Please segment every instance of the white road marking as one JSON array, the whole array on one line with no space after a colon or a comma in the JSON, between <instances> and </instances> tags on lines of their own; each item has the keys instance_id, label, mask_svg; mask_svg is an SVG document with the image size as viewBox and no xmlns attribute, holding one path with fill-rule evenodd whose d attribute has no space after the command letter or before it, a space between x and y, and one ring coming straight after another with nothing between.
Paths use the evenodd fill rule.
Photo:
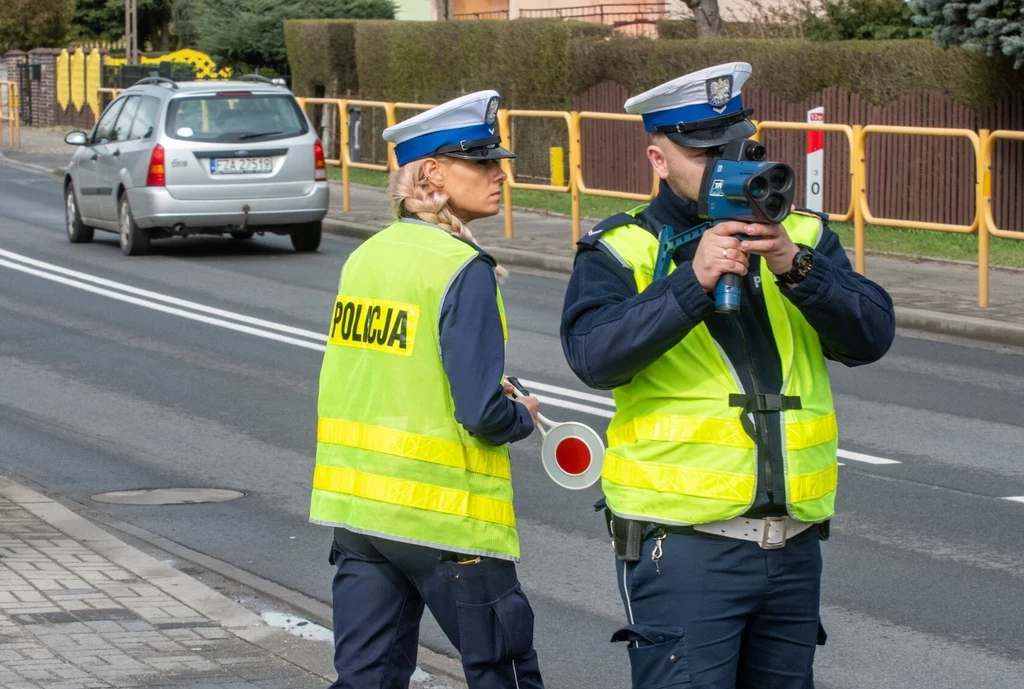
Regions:
<instances>
[{"instance_id":1,"label":"white road marking","mask_svg":"<svg viewBox=\"0 0 1024 689\"><path fill-rule=\"evenodd\" d=\"M276 323L135 287L0 249L0 255L12 260L0 260L0 265L98 295L176 316L315 351L325 351L326 334ZM528 388L569 398L563 399L549 395L535 395L544 404L609 419L614 415L614 400L610 397L530 380L523 379L522 383ZM838 458L876 465L901 464L897 461L839 449ZM1024 502L1023 497L1005 498L1012 501ZM308 339L301 339L278 333L286 333ZM603 407L592 406L582 402L592 402Z\"/></svg>"},{"instance_id":2,"label":"white road marking","mask_svg":"<svg viewBox=\"0 0 1024 689\"><path fill-rule=\"evenodd\" d=\"M73 270L0 249L0 255L25 264L94 284L147 298L154 301L166 303L233 320L268 329L300 336L323 342L327 341L327 334L293 327L268 321L178 298L169 296Z\"/></svg>"},{"instance_id":3,"label":"white road marking","mask_svg":"<svg viewBox=\"0 0 1024 689\"><path fill-rule=\"evenodd\" d=\"M544 395L533 395L543 404L548 404L585 413L592 415L610 419L614 416L614 411L596 408L574 402L551 397ZM522 381L524 385L527 385L526 381ZM533 386L539 388L539 386Z\"/></svg>"},{"instance_id":4,"label":"white road marking","mask_svg":"<svg viewBox=\"0 0 1024 689\"><path fill-rule=\"evenodd\" d=\"M1024 496L1010 496L1012 497L1008 497L1002 498L1005 500L1022 503L1024 503Z\"/></svg>"},{"instance_id":5,"label":"white road marking","mask_svg":"<svg viewBox=\"0 0 1024 689\"><path fill-rule=\"evenodd\" d=\"M838 457L843 459L877 465L901 464L900 461L883 458L845 450L840 449L837 453Z\"/></svg>"},{"instance_id":6,"label":"white road marking","mask_svg":"<svg viewBox=\"0 0 1024 689\"><path fill-rule=\"evenodd\" d=\"M270 626L282 629L301 638L318 641L334 642L333 631L322 626L293 615L277 612L263 612L260 617Z\"/></svg>"},{"instance_id":7,"label":"white road marking","mask_svg":"<svg viewBox=\"0 0 1024 689\"><path fill-rule=\"evenodd\" d=\"M25 266L0 259L0 265L62 284L117 300L162 312L260 337L315 350L323 351L326 347L307 341L289 337L220 319L210 317L115 292Z\"/></svg>"},{"instance_id":8,"label":"white road marking","mask_svg":"<svg viewBox=\"0 0 1024 689\"><path fill-rule=\"evenodd\" d=\"M282 629L293 635L309 640L327 642L333 645L334 639L332 630L297 616L285 613L275 612L263 612L260 616L268 626ZM434 678L417 666L410 680L415 683L433 682ZM435 684L428 685L439 689L447 685Z\"/></svg>"},{"instance_id":9,"label":"white road marking","mask_svg":"<svg viewBox=\"0 0 1024 689\"><path fill-rule=\"evenodd\" d=\"M582 392L529 380L521 379L521 382L528 388L532 388L545 392L549 392L565 396L614 407L615 403L611 397L598 395L592 393Z\"/></svg>"}]
</instances>

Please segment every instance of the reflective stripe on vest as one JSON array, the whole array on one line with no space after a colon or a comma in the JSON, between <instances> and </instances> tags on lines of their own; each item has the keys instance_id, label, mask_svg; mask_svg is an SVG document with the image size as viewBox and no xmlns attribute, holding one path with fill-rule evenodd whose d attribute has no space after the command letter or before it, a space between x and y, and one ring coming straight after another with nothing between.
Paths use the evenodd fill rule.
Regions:
<instances>
[{"instance_id":1,"label":"reflective stripe on vest","mask_svg":"<svg viewBox=\"0 0 1024 689\"><path fill-rule=\"evenodd\" d=\"M435 226L417 222L397 222L365 242L349 257L343 271L320 378L317 464L314 471L310 521L451 551L517 560L519 553L507 448L489 445L469 435L454 417L454 403L440 356L438 325L441 307L450 285L480 250ZM503 325L506 320L499 293L494 294Z\"/></svg>"},{"instance_id":2,"label":"reflective stripe on vest","mask_svg":"<svg viewBox=\"0 0 1024 689\"><path fill-rule=\"evenodd\" d=\"M666 523L686 524L711 522L739 516L754 503L758 471L757 446L741 424L742 409L729 406L729 395L745 392L730 362L702 322L679 343L626 384L613 390L617 410L608 430L609 450L605 458L602 482L609 505L617 514ZM762 289L783 366L783 394L801 399L801 408L781 411L787 506L791 517L806 521L819 521L832 515L837 475L836 453L838 433L825 364L817 334L777 287L775 279L762 260ZM656 237L639 225L627 225L603 232L601 242L632 270L640 293L650 284L658 247ZM815 246L822 230L817 218L792 213L783 224L794 241Z\"/></svg>"},{"instance_id":3,"label":"reflective stripe on vest","mask_svg":"<svg viewBox=\"0 0 1024 689\"><path fill-rule=\"evenodd\" d=\"M501 452L466 446L456 442L375 426L333 419L320 418L318 425L318 442L328 443L362 449L388 455L460 468L473 472L507 479L511 478L509 464L505 455Z\"/></svg>"},{"instance_id":4,"label":"reflective stripe on vest","mask_svg":"<svg viewBox=\"0 0 1024 689\"><path fill-rule=\"evenodd\" d=\"M313 483L315 489L342 494L348 494L369 500L389 503L406 507L481 520L514 527L515 521L512 504L460 490L440 488L425 484L355 471L347 468L316 465Z\"/></svg>"}]
</instances>

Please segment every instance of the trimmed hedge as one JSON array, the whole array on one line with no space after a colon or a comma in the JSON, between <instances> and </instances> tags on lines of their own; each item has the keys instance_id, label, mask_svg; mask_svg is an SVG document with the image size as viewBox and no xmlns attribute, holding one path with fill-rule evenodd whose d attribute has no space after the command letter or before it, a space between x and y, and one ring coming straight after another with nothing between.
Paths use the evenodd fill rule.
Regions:
<instances>
[{"instance_id":1,"label":"trimmed hedge","mask_svg":"<svg viewBox=\"0 0 1024 689\"><path fill-rule=\"evenodd\" d=\"M986 109L1006 93L1024 91L1024 83L1008 61L960 49L941 50L927 40L817 42L792 39L657 40L613 36L610 27L600 24L547 19L417 22L368 20L291 20L284 25L294 93L301 96L354 97L373 100L438 103L472 91L493 88L502 93L504 106L517 109L571 110L573 97L604 81L613 81L634 95L665 81L708 66L733 61L747 61L754 67L751 82L787 101L799 101L828 87L841 87L881 107L913 92L938 91L971 109ZM516 118L512 127L513 147L521 153L514 166L519 179L545 180L549 174L548 146L567 146L565 124L556 120ZM367 108L361 114L362 159L383 162L386 149L380 139L385 117L379 108ZM680 21L669 25L680 28L688 22Z\"/></svg>"},{"instance_id":2,"label":"trimmed hedge","mask_svg":"<svg viewBox=\"0 0 1024 689\"><path fill-rule=\"evenodd\" d=\"M356 47L355 30L358 22L350 20L289 20L284 22L285 43L292 77L292 90L299 96L311 97L316 95L315 85L323 86L326 95L330 97L349 95L358 95L358 82L355 52Z\"/></svg>"},{"instance_id":3,"label":"trimmed hedge","mask_svg":"<svg viewBox=\"0 0 1024 689\"><path fill-rule=\"evenodd\" d=\"M683 74L712 65L733 61L746 61L754 67L751 82L784 99L796 102L832 85L858 94L875 105L886 105L912 92L937 90L971 109L987 108L1007 92L1024 90L1024 83L1007 60L988 58L981 54L960 49L940 50L929 40L815 42L793 39L755 40L751 39L693 40L656 40L617 38L601 42L582 40L574 42L572 87L577 94L605 80L614 81L635 94Z\"/></svg>"},{"instance_id":4,"label":"trimmed hedge","mask_svg":"<svg viewBox=\"0 0 1024 689\"><path fill-rule=\"evenodd\" d=\"M501 93L506 107L570 109L572 93L570 60L573 42L610 36L611 28L600 24L544 19L514 21L496 20L445 22L295 20L287 22L285 30L294 91L299 95L311 95L314 83L326 87L327 96L344 95L347 90L364 98L434 103L477 90L493 88Z\"/></svg>"},{"instance_id":5,"label":"trimmed hedge","mask_svg":"<svg viewBox=\"0 0 1024 689\"><path fill-rule=\"evenodd\" d=\"M357 27L356 63L363 95L388 100L411 99L415 102L440 102L461 94L485 88L498 89L508 107L568 109L571 103L570 67L571 43L575 36L608 35L607 27L592 25L573 25L547 20L518 20L513 22L496 20L461 22L372 22Z\"/></svg>"},{"instance_id":6,"label":"trimmed hedge","mask_svg":"<svg viewBox=\"0 0 1024 689\"><path fill-rule=\"evenodd\" d=\"M842 87L877 105L885 105L915 91L939 91L973 110L988 107L1004 94L1024 90L1024 83L1008 61L957 48L942 51L927 40L813 42L794 39L726 39L705 41L611 37L611 28L600 24L546 19L442 22L299 20L285 22L285 35L295 94L312 95L317 84L327 96L356 95L364 98L434 103L485 87L499 90L507 107L570 110L573 96L605 80L617 82L633 94L685 73L722 62L745 61L753 65L752 82L787 100L800 100L828 86ZM666 21L659 26L682 27L693 22Z\"/></svg>"},{"instance_id":7,"label":"trimmed hedge","mask_svg":"<svg viewBox=\"0 0 1024 689\"><path fill-rule=\"evenodd\" d=\"M600 24L544 19L514 21L496 20L445 22L347 21L287 21L285 31L292 74L292 90L298 95L309 96L321 91L328 97L356 95L363 99L436 104L473 91L491 88L501 92L505 108L571 110L573 93L571 60L574 41L610 38L611 28ZM547 145L569 146L565 123L550 120L516 119L509 134L520 155L515 164L517 178L544 182L549 176ZM385 149L379 135L385 124L382 110L370 107L361 113L361 141L364 159L383 163ZM413 113L399 113L400 119ZM536 145L520 145L525 140Z\"/></svg>"}]
</instances>

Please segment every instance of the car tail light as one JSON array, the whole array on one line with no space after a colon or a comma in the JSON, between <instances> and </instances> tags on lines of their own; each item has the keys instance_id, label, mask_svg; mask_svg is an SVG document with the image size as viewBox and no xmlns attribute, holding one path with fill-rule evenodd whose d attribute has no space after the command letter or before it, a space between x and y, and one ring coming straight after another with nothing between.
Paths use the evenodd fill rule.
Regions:
<instances>
[{"instance_id":1,"label":"car tail light","mask_svg":"<svg viewBox=\"0 0 1024 689\"><path fill-rule=\"evenodd\" d=\"M217 97L228 98L244 97L248 97L254 95L250 92L246 91L223 91L216 94Z\"/></svg>"},{"instance_id":2,"label":"car tail light","mask_svg":"<svg viewBox=\"0 0 1024 689\"><path fill-rule=\"evenodd\" d=\"M318 140L314 142L315 170L314 181L327 181L326 165L322 143Z\"/></svg>"},{"instance_id":3,"label":"car tail light","mask_svg":"<svg viewBox=\"0 0 1024 689\"><path fill-rule=\"evenodd\" d=\"M153 149L151 156L147 178L146 186L150 187L157 186L166 186L165 167L165 151L161 144L157 144Z\"/></svg>"}]
</instances>

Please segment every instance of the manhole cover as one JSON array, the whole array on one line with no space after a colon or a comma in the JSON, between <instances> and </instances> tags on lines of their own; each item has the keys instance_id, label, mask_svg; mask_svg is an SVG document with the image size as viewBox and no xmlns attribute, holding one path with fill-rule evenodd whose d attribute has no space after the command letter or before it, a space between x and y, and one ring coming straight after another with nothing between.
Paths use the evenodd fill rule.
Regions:
<instances>
[{"instance_id":1,"label":"manhole cover","mask_svg":"<svg viewBox=\"0 0 1024 689\"><path fill-rule=\"evenodd\" d=\"M165 488L163 489L147 489L109 492L92 496L93 500L104 503L139 505L175 505L230 501L245 496L242 492L224 489L206 488Z\"/></svg>"}]
</instances>

